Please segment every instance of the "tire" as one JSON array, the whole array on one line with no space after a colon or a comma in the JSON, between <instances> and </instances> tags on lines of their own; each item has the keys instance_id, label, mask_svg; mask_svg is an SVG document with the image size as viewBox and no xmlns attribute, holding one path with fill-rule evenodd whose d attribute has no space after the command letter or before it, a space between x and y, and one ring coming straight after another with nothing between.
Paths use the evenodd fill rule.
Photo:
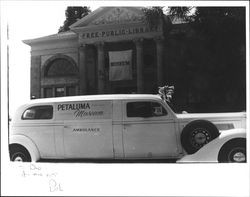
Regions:
<instances>
[{"instance_id":1,"label":"tire","mask_svg":"<svg viewBox=\"0 0 250 197\"><path fill-rule=\"evenodd\" d=\"M239 139L236 139L229 141L223 145L223 146L220 150L218 156L218 161L221 163L244 163L247 161L246 150L246 139L242 138L237 138Z\"/></svg>"},{"instance_id":2,"label":"tire","mask_svg":"<svg viewBox=\"0 0 250 197\"><path fill-rule=\"evenodd\" d=\"M31 157L28 151L27 150L27 149L20 145L11 145L9 150L10 152L10 160L16 162L31 162Z\"/></svg>"},{"instance_id":3,"label":"tire","mask_svg":"<svg viewBox=\"0 0 250 197\"><path fill-rule=\"evenodd\" d=\"M216 126L210 122L208 121L202 120L198 120L190 123L183 129L181 136L181 143L183 147L188 154L192 154L196 152L202 147L206 144L214 139L219 136L219 132Z\"/></svg>"}]
</instances>

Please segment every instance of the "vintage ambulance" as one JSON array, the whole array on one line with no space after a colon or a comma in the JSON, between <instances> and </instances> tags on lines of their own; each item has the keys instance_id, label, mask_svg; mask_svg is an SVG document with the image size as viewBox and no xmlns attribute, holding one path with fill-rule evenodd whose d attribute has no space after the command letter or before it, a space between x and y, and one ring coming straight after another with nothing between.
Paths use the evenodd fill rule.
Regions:
<instances>
[{"instance_id":1,"label":"vintage ambulance","mask_svg":"<svg viewBox=\"0 0 250 197\"><path fill-rule=\"evenodd\" d=\"M194 155L213 141L218 139L223 142L218 148L217 152L218 154L212 162L246 162L246 113L188 114L175 114L167 103L160 95L134 94L128 94L126 95L100 95L37 99L33 100L28 104L21 106L17 111L11 122L10 131L9 148L11 161L37 161L41 159L104 159L121 160L154 159L180 159L187 155ZM243 132L237 132L240 127ZM231 143L229 149L227 143ZM222 133L229 133L223 136ZM223 139L219 139L221 135Z\"/></svg>"}]
</instances>

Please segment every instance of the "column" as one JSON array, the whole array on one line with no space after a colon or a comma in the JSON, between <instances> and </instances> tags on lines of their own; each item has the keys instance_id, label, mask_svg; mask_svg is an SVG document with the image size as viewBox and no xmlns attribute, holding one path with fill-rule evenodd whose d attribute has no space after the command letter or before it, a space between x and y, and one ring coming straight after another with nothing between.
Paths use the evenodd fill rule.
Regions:
<instances>
[{"instance_id":1,"label":"column","mask_svg":"<svg viewBox=\"0 0 250 197\"><path fill-rule=\"evenodd\" d=\"M87 90L87 79L86 81L87 76L86 61L86 46L85 44L81 44L79 47L79 89L80 87L79 92L79 94L82 95L86 94Z\"/></svg>"},{"instance_id":2,"label":"column","mask_svg":"<svg viewBox=\"0 0 250 197\"><path fill-rule=\"evenodd\" d=\"M64 96L67 96L67 86L65 84L64 89Z\"/></svg>"},{"instance_id":3,"label":"column","mask_svg":"<svg viewBox=\"0 0 250 197\"><path fill-rule=\"evenodd\" d=\"M162 37L158 37L154 39L156 43L156 47L157 61L157 84L158 86L162 86L164 85L163 82L163 46L164 48L163 44L163 40L164 41Z\"/></svg>"},{"instance_id":4,"label":"column","mask_svg":"<svg viewBox=\"0 0 250 197\"><path fill-rule=\"evenodd\" d=\"M41 92L40 95L41 93L41 98L44 98L44 88L41 88Z\"/></svg>"},{"instance_id":5,"label":"column","mask_svg":"<svg viewBox=\"0 0 250 197\"><path fill-rule=\"evenodd\" d=\"M54 87L52 87L52 97L56 97L56 88Z\"/></svg>"},{"instance_id":6,"label":"column","mask_svg":"<svg viewBox=\"0 0 250 197\"><path fill-rule=\"evenodd\" d=\"M105 71L104 64L105 66L104 57L104 43L102 42L100 42L96 44L97 48L98 64L97 69L98 85L98 93L101 94L105 93Z\"/></svg>"},{"instance_id":7,"label":"column","mask_svg":"<svg viewBox=\"0 0 250 197\"><path fill-rule=\"evenodd\" d=\"M77 84L75 87L75 95L79 95L79 86Z\"/></svg>"},{"instance_id":8,"label":"column","mask_svg":"<svg viewBox=\"0 0 250 197\"><path fill-rule=\"evenodd\" d=\"M135 40L134 40L136 47L136 58L137 74L137 93L143 93L144 91L144 86L143 69L143 39L137 39Z\"/></svg>"}]
</instances>

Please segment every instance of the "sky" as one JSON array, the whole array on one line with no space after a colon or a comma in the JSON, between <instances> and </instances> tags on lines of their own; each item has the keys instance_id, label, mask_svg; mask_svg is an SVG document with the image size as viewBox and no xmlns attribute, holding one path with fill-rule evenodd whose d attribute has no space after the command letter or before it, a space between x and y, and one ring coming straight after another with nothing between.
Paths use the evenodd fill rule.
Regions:
<instances>
[{"instance_id":1,"label":"sky","mask_svg":"<svg viewBox=\"0 0 250 197\"><path fill-rule=\"evenodd\" d=\"M11 114L11 117L16 108L22 104L26 103L29 99L30 95L30 47L22 42L22 40L30 39L44 36L57 33L59 27L63 24L65 17L65 5L61 5L57 6L54 5L48 6L44 4L38 5L32 3L16 5L17 4L12 5L9 3L5 10L6 15L9 28L9 71L10 75L9 82L10 116Z\"/></svg>"}]
</instances>

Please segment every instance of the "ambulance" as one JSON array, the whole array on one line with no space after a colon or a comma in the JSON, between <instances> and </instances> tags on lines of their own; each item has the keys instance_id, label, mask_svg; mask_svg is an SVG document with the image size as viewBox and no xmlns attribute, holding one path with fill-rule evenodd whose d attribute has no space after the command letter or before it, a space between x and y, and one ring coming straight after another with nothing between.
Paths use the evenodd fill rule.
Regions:
<instances>
[{"instance_id":1,"label":"ambulance","mask_svg":"<svg viewBox=\"0 0 250 197\"><path fill-rule=\"evenodd\" d=\"M222 113L194 114L190 113L180 114L176 114L167 103L160 95L140 94L116 94L114 95L101 95L79 96L55 98L35 99L20 107L15 114L10 125L9 149L11 161L22 161L26 162L35 161L39 161L43 159L74 159L113 160L170 159L179 160L185 156L192 155L192 161L195 161L195 155L216 139L221 142L214 154L216 154L210 162L246 162L246 113L242 112L232 113ZM228 149L228 143L231 143ZM199 152L199 159L201 155Z\"/></svg>"}]
</instances>

